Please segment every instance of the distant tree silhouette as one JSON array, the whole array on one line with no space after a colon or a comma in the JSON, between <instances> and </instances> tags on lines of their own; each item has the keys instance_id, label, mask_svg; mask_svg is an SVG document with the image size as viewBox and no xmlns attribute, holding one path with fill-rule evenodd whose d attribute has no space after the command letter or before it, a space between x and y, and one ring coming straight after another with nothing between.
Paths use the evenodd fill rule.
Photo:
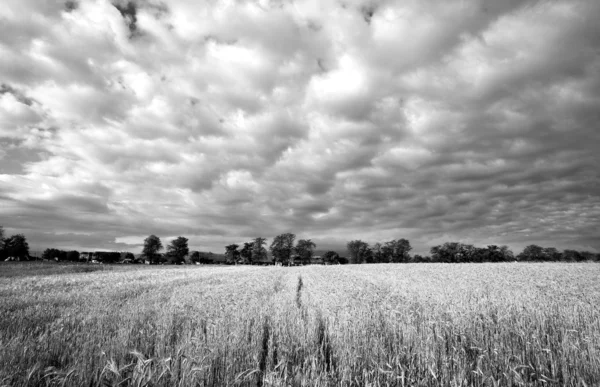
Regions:
<instances>
[{"instance_id":1,"label":"distant tree silhouette","mask_svg":"<svg viewBox=\"0 0 600 387\"><path fill-rule=\"evenodd\" d=\"M303 265L304 264L310 264L313 256L314 248L316 248L316 244L310 239L300 239L297 243L295 249L296 253L299 257Z\"/></svg>"},{"instance_id":2,"label":"distant tree silhouette","mask_svg":"<svg viewBox=\"0 0 600 387\"><path fill-rule=\"evenodd\" d=\"M253 240L252 245L252 261L256 262L257 261L261 261L267 258L267 251L265 247L266 243L266 238L258 237Z\"/></svg>"},{"instance_id":3,"label":"distant tree silhouette","mask_svg":"<svg viewBox=\"0 0 600 387\"><path fill-rule=\"evenodd\" d=\"M393 240L385 243L383 249L388 257L387 262L401 263L402 262L408 262L410 258L409 253L412 248L409 241L406 239L400 239L396 240Z\"/></svg>"},{"instance_id":4,"label":"distant tree silhouette","mask_svg":"<svg viewBox=\"0 0 600 387\"><path fill-rule=\"evenodd\" d=\"M227 258L227 263L231 264L238 263L239 257L240 257L240 253L238 250L239 245L235 244L232 244L225 247L226 251L225 254Z\"/></svg>"},{"instance_id":5,"label":"distant tree silhouette","mask_svg":"<svg viewBox=\"0 0 600 387\"><path fill-rule=\"evenodd\" d=\"M542 247L533 244L526 247L518 256L518 261L544 261L545 259L544 249Z\"/></svg>"},{"instance_id":6,"label":"distant tree silhouette","mask_svg":"<svg viewBox=\"0 0 600 387\"><path fill-rule=\"evenodd\" d=\"M295 235L291 233L284 233L276 236L270 246L270 250L273 256L274 262L279 262L285 265L289 265L291 256L294 250L294 245Z\"/></svg>"},{"instance_id":7,"label":"distant tree silhouette","mask_svg":"<svg viewBox=\"0 0 600 387\"><path fill-rule=\"evenodd\" d=\"M160 238L154 235L151 235L144 240L144 245L142 253L151 263L160 263L160 258L158 252L164 248L160 239Z\"/></svg>"},{"instance_id":8,"label":"distant tree silhouette","mask_svg":"<svg viewBox=\"0 0 600 387\"><path fill-rule=\"evenodd\" d=\"M240 250L240 255L242 263L248 264L252 264L253 260L252 252L254 244L253 242L245 242L243 247L241 251Z\"/></svg>"},{"instance_id":9,"label":"distant tree silhouette","mask_svg":"<svg viewBox=\"0 0 600 387\"><path fill-rule=\"evenodd\" d=\"M190 259L191 263L201 263L200 253L197 251L193 251L190 256Z\"/></svg>"},{"instance_id":10,"label":"distant tree silhouette","mask_svg":"<svg viewBox=\"0 0 600 387\"><path fill-rule=\"evenodd\" d=\"M363 263L365 258L365 254L369 248L369 244L361 240L354 240L347 243L347 248L350 255L350 263L355 264L359 263Z\"/></svg>"},{"instance_id":11,"label":"distant tree silhouette","mask_svg":"<svg viewBox=\"0 0 600 387\"><path fill-rule=\"evenodd\" d=\"M3 226L0 226L0 258L2 258L4 253L4 243L5 245L4 238L4 234L5 234Z\"/></svg>"},{"instance_id":12,"label":"distant tree silhouette","mask_svg":"<svg viewBox=\"0 0 600 387\"><path fill-rule=\"evenodd\" d=\"M170 242L170 243L167 247L167 256L173 260L173 263L178 264L185 263L185 258L189 253L188 243L188 239L184 237L180 236Z\"/></svg>"},{"instance_id":13,"label":"distant tree silhouette","mask_svg":"<svg viewBox=\"0 0 600 387\"><path fill-rule=\"evenodd\" d=\"M80 255L81 254L77 251L73 250L66 253L66 260L74 262L79 261Z\"/></svg>"},{"instance_id":14,"label":"distant tree silhouette","mask_svg":"<svg viewBox=\"0 0 600 387\"><path fill-rule=\"evenodd\" d=\"M29 246L27 242L26 237L22 234L16 234L4 240L4 254L9 257L14 257L20 260L29 260Z\"/></svg>"}]
</instances>

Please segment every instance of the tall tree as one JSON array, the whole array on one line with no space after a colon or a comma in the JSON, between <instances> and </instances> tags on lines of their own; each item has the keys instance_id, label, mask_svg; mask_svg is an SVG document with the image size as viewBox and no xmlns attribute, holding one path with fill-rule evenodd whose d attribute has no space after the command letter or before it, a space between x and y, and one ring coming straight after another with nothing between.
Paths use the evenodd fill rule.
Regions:
<instances>
[{"instance_id":1,"label":"tall tree","mask_svg":"<svg viewBox=\"0 0 600 387\"><path fill-rule=\"evenodd\" d=\"M271 252L273 255L275 262L280 262L283 264L289 264L292 253L294 249L294 245L295 235L291 233L285 233L275 237L270 247Z\"/></svg>"},{"instance_id":2,"label":"tall tree","mask_svg":"<svg viewBox=\"0 0 600 387\"><path fill-rule=\"evenodd\" d=\"M250 264L253 262L252 251L254 244L253 242L246 242L245 241L244 246L240 252L240 255L243 263Z\"/></svg>"},{"instance_id":3,"label":"tall tree","mask_svg":"<svg viewBox=\"0 0 600 387\"><path fill-rule=\"evenodd\" d=\"M189 253L188 243L188 239L184 237L180 236L171 241L171 242L167 247L167 255L173 259L175 264L180 264L185 262L185 258Z\"/></svg>"},{"instance_id":4,"label":"tall tree","mask_svg":"<svg viewBox=\"0 0 600 387\"><path fill-rule=\"evenodd\" d=\"M408 262L410 259L409 253L412 248L409 241L403 238L401 239L391 241L393 248L393 262Z\"/></svg>"},{"instance_id":5,"label":"tall tree","mask_svg":"<svg viewBox=\"0 0 600 387\"><path fill-rule=\"evenodd\" d=\"M267 255L267 251L265 247L266 243L266 238L258 237L253 240L252 245L252 260L254 261L258 261L266 259Z\"/></svg>"},{"instance_id":6,"label":"tall tree","mask_svg":"<svg viewBox=\"0 0 600 387\"><path fill-rule=\"evenodd\" d=\"M239 245L235 244L232 244L225 247L226 249L225 255L226 255L228 264L229 263L237 263L240 255L240 253L238 250Z\"/></svg>"},{"instance_id":7,"label":"tall tree","mask_svg":"<svg viewBox=\"0 0 600 387\"><path fill-rule=\"evenodd\" d=\"M363 263L365 258L366 253L369 248L369 244L361 240L354 240L347 243L347 247L350 257L350 263L355 264L359 263Z\"/></svg>"},{"instance_id":8,"label":"tall tree","mask_svg":"<svg viewBox=\"0 0 600 387\"><path fill-rule=\"evenodd\" d=\"M29 260L29 246L25 237L23 234L16 234L4 240L4 245L5 255L12 257L16 257L21 260Z\"/></svg>"},{"instance_id":9,"label":"tall tree","mask_svg":"<svg viewBox=\"0 0 600 387\"><path fill-rule=\"evenodd\" d=\"M160 238L154 235L151 235L144 240L144 245L142 253L151 263L158 263L160 259L158 252L164 248L160 239Z\"/></svg>"},{"instance_id":10,"label":"tall tree","mask_svg":"<svg viewBox=\"0 0 600 387\"><path fill-rule=\"evenodd\" d=\"M295 250L303 264L310 264L312 258L314 253L314 249L316 248L316 244L310 239L299 239L296 245Z\"/></svg>"}]
</instances>

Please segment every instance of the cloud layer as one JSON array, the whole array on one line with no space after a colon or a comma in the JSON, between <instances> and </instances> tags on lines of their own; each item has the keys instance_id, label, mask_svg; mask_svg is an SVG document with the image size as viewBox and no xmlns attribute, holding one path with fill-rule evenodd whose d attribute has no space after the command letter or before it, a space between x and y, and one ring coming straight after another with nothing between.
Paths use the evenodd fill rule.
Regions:
<instances>
[{"instance_id":1,"label":"cloud layer","mask_svg":"<svg viewBox=\"0 0 600 387\"><path fill-rule=\"evenodd\" d=\"M35 0L9 0L0 10L0 222L10 232L23 232L35 247L93 248L137 250L144 237L153 232L165 239L184 234L195 248L220 252L225 244L290 231L317 241L320 247L342 247L348 239L360 238L372 242L408 237L418 253L449 239L479 244L507 244L517 250L530 243L594 250L600 248L600 155L600 4L596 1L349 1L95 1L40 2Z\"/></svg>"}]
</instances>

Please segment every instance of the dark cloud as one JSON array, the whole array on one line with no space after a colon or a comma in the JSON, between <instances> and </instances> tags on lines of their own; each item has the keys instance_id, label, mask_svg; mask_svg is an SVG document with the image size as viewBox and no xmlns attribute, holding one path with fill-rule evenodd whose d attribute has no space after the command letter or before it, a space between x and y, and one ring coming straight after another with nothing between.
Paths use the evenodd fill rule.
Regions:
<instances>
[{"instance_id":1,"label":"dark cloud","mask_svg":"<svg viewBox=\"0 0 600 387\"><path fill-rule=\"evenodd\" d=\"M66 11L69 12L75 11L78 7L79 5L77 1L76 1L68 0L70 1L66 1L64 6Z\"/></svg>"},{"instance_id":2,"label":"dark cloud","mask_svg":"<svg viewBox=\"0 0 600 387\"><path fill-rule=\"evenodd\" d=\"M16 98L18 102L22 103L28 106L31 106L34 102L34 100L24 95L20 92L16 90L9 85L5 84L1 84L0 87L0 95L7 93L11 94Z\"/></svg>"},{"instance_id":3,"label":"dark cloud","mask_svg":"<svg viewBox=\"0 0 600 387\"><path fill-rule=\"evenodd\" d=\"M364 20L367 24L371 24L371 20L376 10L376 6L373 4L369 4L367 5L363 5L360 9L360 11L362 15Z\"/></svg>"},{"instance_id":4,"label":"dark cloud","mask_svg":"<svg viewBox=\"0 0 600 387\"><path fill-rule=\"evenodd\" d=\"M130 32L130 36L135 36L133 35L139 34L137 23L137 4L133 1L126 1L128 2L118 3L120 2L113 3L114 7L118 10L125 21L128 27Z\"/></svg>"}]
</instances>

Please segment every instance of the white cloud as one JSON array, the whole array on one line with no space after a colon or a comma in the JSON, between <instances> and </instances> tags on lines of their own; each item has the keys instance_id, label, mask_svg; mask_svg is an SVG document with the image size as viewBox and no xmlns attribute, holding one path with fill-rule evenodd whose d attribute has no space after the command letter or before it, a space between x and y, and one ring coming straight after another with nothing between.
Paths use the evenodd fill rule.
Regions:
<instances>
[{"instance_id":1,"label":"white cloud","mask_svg":"<svg viewBox=\"0 0 600 387\"><path fill-rule=\"evenodd\" d=\"M123 248L141 243L139 235L186 235L195 247L220 251L223 245L262 234L268 238L288 230L332 245L356 237L374 241L407 236L421 253L441 238L507 243L520 247L529 240L562 246L598 246L592 230L599 211L597 165L600 49L599 5L590 0L544 2L430 1L347 3L303 1L275 6L267 2L136 2L135 18L124 19L120 11L107 0L81 1L73 11L59 3L11 0L0 11L0 82L0 139L39 156L26 158L10 150L1 154L22 166L0 176L0 213L7 229L30 234L32 244L63 243L73 247Z\"/></svg>"}]
</instances>

